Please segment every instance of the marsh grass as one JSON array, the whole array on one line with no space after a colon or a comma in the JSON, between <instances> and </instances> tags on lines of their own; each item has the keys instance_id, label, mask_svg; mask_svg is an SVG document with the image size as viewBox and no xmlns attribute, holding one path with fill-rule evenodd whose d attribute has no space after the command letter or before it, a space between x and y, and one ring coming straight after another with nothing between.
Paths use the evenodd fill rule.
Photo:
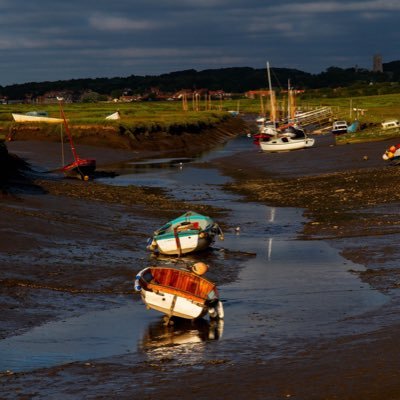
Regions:
<instances>
[{"instance_id":1,"label":"marsh grass","mask_svg":"<svg viewBox=\"0 0 400 400\"><path fill-rule=\"evenodd\" d=\"M158 131L173 132L180 132L184 131L193 132L212 126L231 117L228 113L222 110L184 111L180 102L161 102L121 103L82 103L64 104L63 108L72 131L74 126L113 126L123 131L138 132L154 132ZM12 117L12 113L24 113L35 110L45 110L50 117L60 117L60 112L58 104L53 104L36 106L32 105L19 104L17 105L0 105L0 128L7 129L16 125ZM121 116L121 120L108 120L104 118L118 110ZM47 124L40 124L42 129L50 132L54 131L54 126Z\"/></svg>"},{"instance_id":2,"label":"marsh grass","mask_svg":"<svg viewBox=\"0 0 400 400\"><path fill-rule=\"evenodd\" d=\"M322 106L329 106L333 108L335 114L341 119L351 120L356 118L358 112L353 109L365 110L363 114L358 113L358 119L367 123L379 123L387 119L400 118L400 94L390 94L386 95L368 96L346 98L324 98L316 99L312 101L308 100L304 102L299 101L299 106L305 105L313 107Z\"/></svg>"},{"instance_id":3,"label":"marsh grass","mask_svg":"<svg viewBox=\"0 0 400 400\"><path fill-rule=\"evenodd\" d=\"M243 114L250 114L259 115L261 110L260 98L252 99L243 98L239 100L212 100L211 103L199 102L196 111L193 103L188 101L188 111L184 111L180 101L162 101L122 103L80 103L64 104L64 110L72 131L74 126L106 126L114 127L122 134L164 131L169 133L196 132L214 125L230 117L229 110L235 110ZM362 123L369 125L373 124L377 125L385 119L400 118L400 94L386 94L388 95L353 97L349 98L319 98L303 100L300 95L297 99L297 108L306 110L324 106L331 106L336 119L344 119L349 122L357 118ZM15 125L11 113L24 113L35 110L47 111L50 117L60 117L59 104L36 105L26 104L16 104L14 105L0 105L0 129L6 131ZM118 110L122 116L120 120L108 120L104 118ZM42 123L42 128L52 134L56 127ZM366 141L378 134L370 130L365 135ZM284 108L286 101L285 96L280 96L277 102ZM366 110L361 114L354 111L355 108ZM268 113L268 100L264 100L264 106ZM361 139L362 135L358 132L357 138ZM381 136L387 133L382 131Z\"/></svg>"}]
</instances>

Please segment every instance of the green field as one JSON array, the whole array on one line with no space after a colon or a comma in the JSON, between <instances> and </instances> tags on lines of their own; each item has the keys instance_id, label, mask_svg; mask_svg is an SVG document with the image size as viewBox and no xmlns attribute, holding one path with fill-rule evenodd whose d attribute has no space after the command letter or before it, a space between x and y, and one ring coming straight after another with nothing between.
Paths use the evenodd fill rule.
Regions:
<instances>
[{"instance_id":1,"label":"green field","mask_svg":"<svg viewBox=\"0 0 400 400\"><path fill-rule=\"evenodd\" d=\"M169 132L196 131L212 126L225 119L230 117L229 110L238 111L242 114L260 114L261 108L265 107L268 113L268 102L265 98L262 106L260 99L249 99L243 98L239 100L213 100L208 102L199 100L196 104L188 99L186 112L183 108L182 101L165 101L118 103L78 103L64 104L64 111L71 127L75 125L88 125L117 126L119 130L135 133L165 131ZM307 110L323 106L331 106L336 119L344 119L350 123L357 118L362 123L369 125L379 125L383 120L400 118L400 94L387 94L389 95L369 96L346 98L320 98L303 100L299 97L296 104L299 109ZM30 104L10 104L8 105L0 105L0 130L5 134L15 123L12 118L12 113L25 113L29 111L47 111L50 117L60 117L59 104L34 105ZM357 132L356 134L343 135L338 141L382 140L389 134L393 136L393 132L380 132L376 129ZM104 120L106 116L118 110L121 115L121 120L117 121ZM278 99L278 105L282 110L282 114L285 115L286 98L282 97ZM43 126L43 129L55 129L48 127ZM353 109L363 110L358 112Z\"/></svg>"},{"instance_id":2,"label":"green field","mask_svg":"<svg viewBox=\"0 0 400 400\"><path fill-rule=\"evenodd\" d=\"M310 107L325 106L331 106L337 115L338 119L345 119L349 121L353 119L357 116L357 112L353 109L365 110L364 114L358 113L359 120L368 123L379 123L387 119L400 119L400 94L387 94L389 95L369 96L346 98L323 98L312 101L308 100L302 104L304 106ZM301 99L298 106L302 106Z\"/></svg>"},{"instance_id":3,"label":"green field","mask_svg":"<svg viewBox=\"0 0 400 400\"><path fill-rule=\"evenodd\" d=\"M214 125L230 117L228 111L221 111L221 107L213 107L207 110L201 108L197 111L190 110L184 112L181 102L156 101L158 102L112 103L72 103L63 105L65 114L72 131L75 126L115 126L120 132L135 133L167 131L165 132L197 131ZM13 127L17 125L12 118L12 113L25 113L29 111L46 111L50 117L60 117L59 104L35 105L20 104L16 105L0 105L0 128L5 134ZM116 121L104 119L118 109L122 118ZM41 129L50 132L54 131L55 126L41 123Z\"/></svg>"}]
</instances>

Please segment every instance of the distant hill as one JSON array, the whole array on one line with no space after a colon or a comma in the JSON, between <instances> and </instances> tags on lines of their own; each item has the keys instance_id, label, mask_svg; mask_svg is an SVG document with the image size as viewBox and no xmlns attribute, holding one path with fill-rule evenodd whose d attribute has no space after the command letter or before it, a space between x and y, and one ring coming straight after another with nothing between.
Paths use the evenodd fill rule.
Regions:
<instances>
[{"instance_id":1,"label":"distant hill","mask_svg":"<svg viewBox=\"0 0 400 400\"><path fill-rule=\"evenodd\" d=\"M251 90L255 90L267 87L266 69L256 69L248 67L231 67L233 68L212 69L197 71L192 69L168 73L157 76L139 76L133 75L125 77L86 79L78 79L48 82L34 82L10 85L4 87L0 86L0 96L12 99L22 99L28 94L34 97L53 91L60 91L67 90L77 94L90 90L103 95L111 95L129 89L132 93L141 94L149 92L151 88L157 88L163 92L173 93L182 89L198 89L221 90L232 93L241 93ZM384 73L376 73L363 69L330 67L325 71L318 74L312 74L295 69L275 68L271 69L272 80L275 87L285 89L290 78L291 85L298 89L311 89L344 86L349 86L357 82L380 82L393 81L398 82L400 78L400 61L393 61L383 65Z\"/></svg>"}]
</instances>

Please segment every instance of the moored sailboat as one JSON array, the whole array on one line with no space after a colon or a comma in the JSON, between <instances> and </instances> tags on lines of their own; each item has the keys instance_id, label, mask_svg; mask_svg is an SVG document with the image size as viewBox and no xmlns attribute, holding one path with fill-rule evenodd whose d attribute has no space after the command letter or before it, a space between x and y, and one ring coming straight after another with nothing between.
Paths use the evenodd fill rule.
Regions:
<instances>
[{"instance_id":1,"label":"moored sailboat","mask_svg":"<svg viewBox=\"0 0 400 400\"><path fill-rule=\"evenodd\" d=\"M84 180L88 180L93 174L96 168L96 159L84 159L79 157L75 147L69 127L65 115L62 105L62 98L58 98L60 109L60 113L62 117L61 121L63 122L70 144L71 149L74 161L60 168L61 171L67 176L73 177L77 177Z\"/></svg>"},{"instance_id":2,"label":"moored sailboat","mask_svg":"<svg viewBox=\"0 0 400 400\"><path fill-rule=\"evenodd\" d=\"M267 68L270 97L271 107L271 118L273 125L273 129L270 129L270 136L263 138L259 141L260 148L264 151L271 152L288 151L312 147L316 141L312 138L309 138L301 128L294 126L290 119L294 117L294 103L290 93L290 84L288 89L289 95L288 130L281 132L279 129L275 128L276 124L275 100L271 82L269 62L267 62Z\"/></svg>"}]
</instances>

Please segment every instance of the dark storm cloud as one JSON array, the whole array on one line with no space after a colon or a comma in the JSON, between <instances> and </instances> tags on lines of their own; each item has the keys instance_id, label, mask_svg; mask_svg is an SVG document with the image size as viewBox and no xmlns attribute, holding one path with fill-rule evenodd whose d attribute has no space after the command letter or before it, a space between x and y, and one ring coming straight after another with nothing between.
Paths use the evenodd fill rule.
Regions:
<instances>
[{"instance_id":1,"label":"dark storm cloud","mask_svg":"<svg viewBox=\"0 0 400 400\"><path fill-rule=\"evenodd\" d=\"M400 33L396 28L400 10L399 0L317 1L298 0L274 1L215 0L157 1L149 0L113 1L72 0L63 3L45 0L30 2L19 0L0 0L0 52L1 56L0 85L25 82L79 78L158 74L190 68L198 69L243 66L263 68L268 59L272 66L294 68L310 72L319 72L330 66L349 67L356 65L371 68L373 54L381 52L384 62L399 59L397 49Z\"/></svg>"}]
</instances>

